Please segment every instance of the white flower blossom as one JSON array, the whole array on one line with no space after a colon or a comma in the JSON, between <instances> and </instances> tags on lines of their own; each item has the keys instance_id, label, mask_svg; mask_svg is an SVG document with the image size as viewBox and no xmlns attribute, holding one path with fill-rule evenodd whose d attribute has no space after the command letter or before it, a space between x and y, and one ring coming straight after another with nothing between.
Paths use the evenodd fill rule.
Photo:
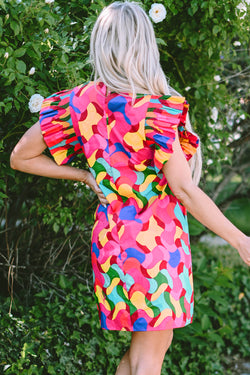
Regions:
<instances>
[{"instance_id":1,"label":"white flower blossom","mask_svg":"<svg viewBox=\"0 0 250 375\"><path fill-rule=\"evenodd\" d=\"M221 79L220 75L215 75L214 78L215 81L219 82Z\"/></svg>"},{"instance_id":2,"label":"white flower blossom","mask_svg":"<svg viewBox=\"0 0 250 375\"><path fill-rule=\"evenodd\" d=\"M9 55L9 53L7 51L4 55L4 58L7 59L8 59Z\"/></svg>"},{"instance_id":3,"label":"white flower blossom","mask_svg":"<svg viewBox=\"0 0 250 375\"><path fill-rule=\"evenodd\" d=\"M44 33L47 33L45 34L49 33L49 29L47 27L44 31Z\"/></svg>"},{"instance_id":4,"label":"white flower blossom","mask_svg":"<svg viewBox=\"0 0 250 375\"><path fill-rule=\"evenodd\" d=\"M30 69L28 74L30 75L34 75L36 69L34 68L36 67L33 67Z\"/></svg>"},{"instance_id":5,"label":"white flower blossom","mask_svg":"<svg viewBox=\"0 0 250 375\"><path fill-rule=\"evenodd\" d=\"M241 46L241 42L240 41L236 41L232 44L235 46Z\"/></svg>"},{"instance_id":6,"label":"white flower blossom","mask_svg":"<svg viewBox=\"0 0 250 375\"><path fill-rule=\"evenodd\" d=\"M216 89L219 89L220 86L218 85L216 85Z\"/></svg>"},{"instance_id":7,"label":"white flower blossom","mask_svg":"<svg viewBox=\"0 0 250 375\"><path fill-rule=\"evenodd\" d=\"M218 109L215 107L213 107L211 111L211 116L210 116L212 120L216 123L218 118Z\"/></svg>"},{"instance_id":8,"label":"white flower blossom","mask_svg":"<svg viewBox=\"0 0 250 375\"><path fill-rule=\"evenodd\" d=\"M44 99L44 97L39 94L35 94L31 96L28 106L31 113L35 113L40 111L41 109L42 103Z\"/></svg>"},{"instance_id":9,"label":"white flower blossom","mask_svg":"<svg viewBox=\"0 0 250 375\"><path fill-rule=\"evenodd\" d=\"M242 2L238 4L236 8L241 12L238 13L242 14L241 17L238 18L243 19L244 19L247 13L247 9L245 1L242 1ZM237 15L237 10L236 13Z\"/></svg>"},{"instance_id":10,"label":"white flower blossom","mask_svg":"<svg viewBox=\"0 0 250 375\"><path fill-rule=\"evenodd\" d=\"M246 117L245 114L241 114L239 117L241 118L239 119L245 120Z\"/></svg>"},{"instance_id":11,"label":"white flower blossom","mask_svg":"<svg viewBox=\"0 0 250 375\"><path fill-rule=\"evenodd\" d=\"M188 91L192 88L189 86L185 88L185 91Z\"/></svg>"},{"instance_id":12,"label":"white flower blossom","mask_svg":"<svg viewBox=\"0 0 250 375\"><path fill-rule=\"evenodd\" d=\"M5 18L6 20L6 22L9 18L9 14L6 14Z\"/></svg>"},{"instance_id":13,"label":"white flower blossom","mask_svg":"<svg viewBox=\"0 0 250 375\"><path fill-rule=\"evenodd\" d=\"M45 3L47 4L51 4L55 1L53 0L45 0Z\"/></svg>"},{"instance_id":14,"label":"white flower blossom","mask_svg":"<svg viewBox=\"0 0 250 375\"><path fill-rule=\"evenodd\" d=\"M162 21L166 18L166 9L163 4L161 4L155 3L151 5L151 8L149 12L149 15L153 21L153 22L158 23Z\"/></svg>"}]
</instances>

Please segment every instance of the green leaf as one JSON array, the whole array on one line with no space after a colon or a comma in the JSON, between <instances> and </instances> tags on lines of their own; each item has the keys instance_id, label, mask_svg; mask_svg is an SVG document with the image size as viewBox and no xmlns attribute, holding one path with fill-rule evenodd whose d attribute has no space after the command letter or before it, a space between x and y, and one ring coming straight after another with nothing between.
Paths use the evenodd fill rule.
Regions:
<instances>
[{"instance_id":1,"label":"green leaf","mask_svg":"<svg viewBox=\"0 0 250 375\"><path fill-rule=\"evenodd\" d=\"M208 54L209 58L213 55L213 51L214 51L212 46L210 45L208 48Z\"/></svg>"},{"instance_id":2,"label":"green leaf","mask_svg":"<svg viewBox=\"0 0 250 375\"><path fill-rule=\"evenodd\" d=\"M12 102L8 102L5 106L4 109L6 115L12 108Z\"/></svg>"},{"instance_id":3,"label":"green leaf","mask_svg":"<svg viewBox=\"0 0 250 375\"><path fill-rule=\"evenodd\" d=\"M17 60L16 63L16 69L21 73L25 74L26 70L26 64L21 60Z\"/></svg>"},{"instance_id":4,"label":"green leaf","mask_svg":"<svg viewBox=\"0 0 250 375\"><path fill-rule=\"evenodd\" d=\"M211 340L220 344L223 346L224 346L224 342L222 338L217 334L213 332L208 334L209 339L211 339Z\"/></svg>"},{"instance_id":5,"label":"green leaf","mask_svg":"<svg viewBox=\"0 0 250 375\"><path fill-rule=\"evenodd\" d=\"M14 99L14 103L15 107L17 110L18 111L19 111L21 106L19 101Z\"/></svg>"},{"instance_id":6,"label":"green leaf","mask_svg":"<svg viewBox=\"0 0 250 375\"><path fill-rule=\"evenodd\" d=\"M218 25L215 25L212 30L212 31L214 35L218 34L218 33L221 29L222 28Z\"/></svg>"},{"instance_id":7,"label":"green leaf","mask_svg":"<svg viewBox=\"0 0 250 375\"><path fill-rule=\"evenodd\" d=\"M6 12L6 8L5 1L4 0L0 0L0 8L3 8Z\"/></svg>"},{"instance_id":8,"label":"green leaf","mask_svg":"<svg viewBox=\"0 0 250 375\"><path fill-rule=\"evenodd\" d=\"M19 24L15 21L12 20L10 23L10 25L11 29L15 32L14 33L15 36L19 34L20 30L20 28Z\"/></svg>"},{"instance_id":9,"label":"green leaf","mask_svg":"<svg viewBox=\"0 0 250 375\"><path fill-rule=\"evenodd\" d=\"M59 279L59 284L62 289L65 289L71 285L71 284L66 278L64 275L60 274Z\"/></svg>"},{"instance_id":10,"label":"green leaf","mask_svg":"<svg viewBox=\"0 0 250 375\"><path fill-rule=\"evenodd\" d=\"M56 223L54 223L53 226L54 233L55 231L57 233L58 232L60 228L58 224Z\"/></svg>"},{"instance_id":11,"label":"green leaf","mask_svg":"<svg viewBox=\"0 0 250 375\"><path fill-rule=\"evenodd\" d=\"M14 57L22 57L26 52L26 48L22 48L24 47L17 49L14 53Z\"/></svg>"},{"instance_id":12,"label":"green leaf","mask_svg":"<svg viewBox=\"0 0 250 375\"><path fill-rule=\"evenodd\" d=\"M212 5L209 5L209 16L212 17L214 12L214 9Z\"/></svg>"},{"instance_id":13,"label":"green leaf","mask_svg":"<svg viewBox=\"0 0 250 375\"><path fill-rule=\"evenodd\" d=\"M211 322L208 316L208 314L207 316L206 314L202 316L201 321L202 330L204 331L208 331L206 330L211 327Z\"/></svg>"},{"instance_id":14,"label":"green leaf","mask_svg":"<svg viewBox=\"0 0 250 375\"><path fill-rule=\"evenodd\" d=\"M167 46L167 44L164 40L160 38L156 38L156 41L158 45L162 45Z\"/></svg>"}]
</instances>

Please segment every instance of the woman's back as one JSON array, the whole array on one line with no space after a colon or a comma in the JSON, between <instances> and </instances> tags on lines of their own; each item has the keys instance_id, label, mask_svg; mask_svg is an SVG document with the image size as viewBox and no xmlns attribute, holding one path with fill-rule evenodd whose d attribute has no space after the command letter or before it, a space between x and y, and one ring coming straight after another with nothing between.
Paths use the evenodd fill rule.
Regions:
<instances>
[{"instance_id":1,"label":"woman's back","mask_svg":"<svg viewBox=\"0 0 250 375\"><path fill-rule=\"evenodd\" d=\"M92 261L95 278L95 292L97 297L102 327L108 329L124 329L132 331L170 329L186 325L192 321L193 301L191 259L186 211L184 207L172 193L161 170L173 152L172 145L178 131L183 151L188 160L198 147L198 138L185 130L185 121L188 105L183 97L160 96L144 94L139 94L133 99L132 94L107 93L107 88L103 83L95 84L91 82L71 90L55 94L44 101L40 119L44 138L51 152L58 164L68 163L77 153L84 153L92 173L109 203L106 207L99 205L95 215L95 223L92 235Z\"/></svg>"},{"instance_id":2,"label":"woman's back","mask_svg":"<svg viewBox=\"0 0 250 375\"><path fill-rule=\"evenodd\" d=\"M187 160L193 155L198 145L198 138L185 130L185 121L188 105L183 97L160 96L143 94L138 94L134 100L131 94L107 93L106 85L100 83L96 85L92 82L70 90L55 94L44 101L40 119L45 140L49 147L52 154L59 165L69 162L76 154L84 152L91 170L109 202L118 201L123 203L132 198L137 204L139 210L143 208L153 196L158 197L159 193L166 187L166 182L161 171L163 164L168 160L172 153L172 145L175 139L175 134L178 127L181 144Z\"/></svg>"}]
</instances>

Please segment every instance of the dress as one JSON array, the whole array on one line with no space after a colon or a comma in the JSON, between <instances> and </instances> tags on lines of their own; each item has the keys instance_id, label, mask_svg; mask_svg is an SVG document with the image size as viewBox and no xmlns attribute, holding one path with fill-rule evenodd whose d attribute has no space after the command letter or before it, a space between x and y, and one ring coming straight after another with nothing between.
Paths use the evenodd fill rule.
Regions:
<instances>
[{"instance_id":1,"label":"dress","mask_svg":"<svg viewBox=\"0 0 250 375\"><path fill-rule=\"evenodd\" d=\"M94 289L102 329L112 330L143 331L162 330L183 327L192 322L193 314L193 287L191 258L186 210L174 195L169 187L161 169L171 156L173 143L177 129L184 154L188 160L195 152L198 145L198 138L185 129L185 119L188 109L188 104L184 97L160 96L139 93L134 100L131 94L106 93L106 86L102 83L90 82L68 90L57 93L44 100L40 114L40 121L43 137L58 165L70 162L77 154L84 153L91 171L109 203L106 208L99 203L95 213L95 221L92 233L92 247L91 252L94 280Z\"/></svg>"}]
</instances>

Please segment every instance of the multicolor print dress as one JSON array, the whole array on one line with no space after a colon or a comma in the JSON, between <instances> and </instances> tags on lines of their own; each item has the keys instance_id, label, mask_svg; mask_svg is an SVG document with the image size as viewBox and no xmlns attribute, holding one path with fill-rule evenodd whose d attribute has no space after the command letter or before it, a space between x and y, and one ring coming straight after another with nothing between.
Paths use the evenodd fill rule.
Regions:
<instances>
[{"instance_id":1,"label":"multicolor print dress","mask_svg":"<svg viewBox=\"0 0 250 375\"><path fill-rule=\"evenodd\" d=\"M102 328L110 330L147 331L171 329L185 326L192 322L193 312L193 289L191 257L186 209L173 194L162 172L162 167L169 159L173 151L172 146L177 130L185 157L189 160L195 152L198 145L198 138L185 129L185 119L188 109L188 104L184 97L160 96L145 94L137 95L134 101L131 94L108 93L105 84L91 82L71 89L57 93L44 100L40 116L41 129L45 141L58 165L71 162L77 154L84 153L91 171L109 203L106 207L99 205L95 213L95 221L92 233L92 260L94 279L94 289Z\"/></svg>"}]
</instances>

